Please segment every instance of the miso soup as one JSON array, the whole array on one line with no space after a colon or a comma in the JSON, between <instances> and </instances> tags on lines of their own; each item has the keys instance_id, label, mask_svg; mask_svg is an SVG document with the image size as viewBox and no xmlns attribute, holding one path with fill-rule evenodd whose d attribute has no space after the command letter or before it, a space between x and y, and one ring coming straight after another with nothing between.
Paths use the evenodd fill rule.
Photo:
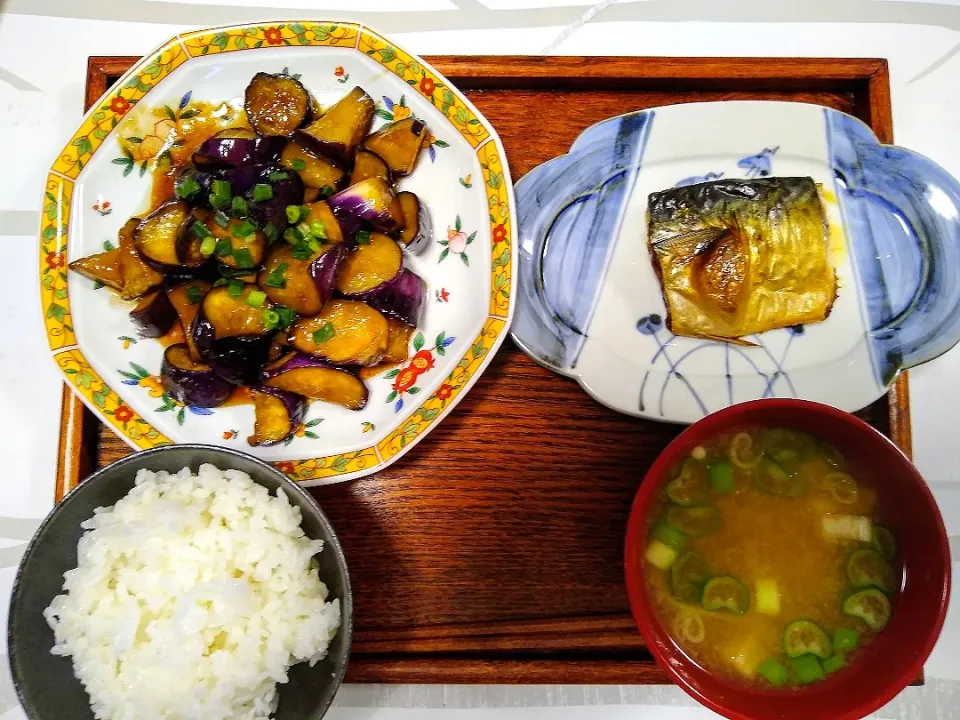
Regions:
<instances>
[{"instance_id":1,"label":"miso soup","mask_svg":"<svg viewBox=\"0 0 960 720\"><path fill-rule=\"evenodd\" d=\"M885 524L885 512L869 480L834 447L807 434L783 428L752 428L722 436L695 450L676 467L661 492L648 529L643 568L649 596L659 619L678 645L703 668L762 686L789 687L817 682L851 664L888 624L902 580L895 539Z\"/></svg>"}]
</instances>

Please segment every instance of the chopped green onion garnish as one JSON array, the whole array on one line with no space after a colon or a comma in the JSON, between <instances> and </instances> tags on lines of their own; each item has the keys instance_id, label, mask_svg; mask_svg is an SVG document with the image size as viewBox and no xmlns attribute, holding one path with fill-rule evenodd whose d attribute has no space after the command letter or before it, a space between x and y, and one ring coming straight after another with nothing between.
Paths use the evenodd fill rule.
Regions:
<instances>
[{"instance_id":1,"label":"chopped green onion garnish","mask_svg":"<svg viewBox=\"0 0 960 720\"><path fill-rule=\"evenodd\" d=\"M221 227L225 229L229 226L230 221L227 215L221 211L217 210L214 215L214 219L217 224Z\"/></svg>"},{"instance_id":2,"label":"chopped green onion garnish","mask_svg":"<svg viewBox=\"0 0 960 720\"><path fill-rule=\"evenodd\" d=\"M835 672L846 666L845 656L842 651L836 653L822 662L823 670L828 674Z\"/></svg>"},{"instance_id":3,"label":"chopped green onion garnish","mask_svg":"<svg viewBox=\"0 0 960 720\"><path fill-rule=\"evenodd\" d=\"M276 241L277 237L277 230L275 226L272 222L268 222L263 228L263 231L269 243L271 244Z\"/></svg>"},{"instance_id":4,"label":"chopped green onion garnish","mask_svg":"<svg viewBox=\"0 0 960 720\"><path fill-rule=\"evenodd\" d=\"M299 222L301 214L301 206L295 205L288 205L285 210L287 219L290 224L295 224Z\"/></svg>"},{"instance_id":5,"label":"chopped green onion garnish","mask_svg":"<svg viewBox=\"0 0 960 720\"><path fill-rule=\"evenodd\" d=\"M222 278L218 278L213 284L213 287L220 287L228 284L228 279L224 277L220 277Z\"/></svg>"},{"instance_id":6,"label":"chopped green onion garnish","mask_svg":"<svg viewBox=\"0 0 960 720\"><path fill-rule=\"evenodd\" d=\"M308 260L314 253L309 244L302 240L294 244L291 253L292 257L299 260Z\"/></svg>"},{"instance_id":7,"label":"chopped green onion garnish","mask_svg":"<svg viewBox=\"0 0 960 720\"><path fill-rule=\"evenodd\" d=\"M229 196L231 193L231 185L229 181L223 180L214 180L212 184L212 189L215 194L221 196Z\"/></svg>"},{"instance_id":8,"label":"chopped green onion garnish","mask_svg":"<svg viewBox=\"0 0 960 720\"><path fill-rule=\"evenodd\" d=\"M370 245L370 232L365 230L359 230L355 235L355 240L358 245Z\"/></svg>"},{"instance_id":9,"label":"chopped green onion garnish","mask_svg":"<svg viewBox=\"0 0 960 720\"><path fill-rule=\"evenodd\" d=\"M291 325L295 322L297 315L293 309L282 305L275 306L275 309L280 317L279 327L282 329Z\"/></svg>"},{"instance_id":10,"label":"chopped green onion garnish","mask_svg":"<svg viewBox=\"0 0 960 720\"><path fill-rule=\"evenodd\" d=\"M328 322L312 334L313 342L319 344L329 340L336 334L334 326L332 323Z\"/></svg>"},{"instance_id":11,"label":"chopped green onion garnish","mask_svg":"<svg viewBox=\"0 0 960 720\"><path fill-rule=\"evenodd\" d=\"M789 671L777 659L770 657L761 662L757 669L758 672L775 687L781 687L789 680Z\"/></svg>"},{"instance_id":12,"label":"chopped green onion garnish","mask_svg":"<svg viewBox=\"0 0 960 720\"><path fill-rule=\"evenodd\" d=\"M237 268L250 268L254 266L254 263L251 252L246 248L234 248L232 254L235 263Z\"/></svg>"},{"instance_id":13,"label":"chopped green onion garnish","mask_svg":"<svg viewBox=\"0 0 960 720\"><path fill-rule=\"evenodd\" d=\"M230 279L228 287L228 293L230 297L237 298L241 296L243 292L244 287L244 283L240 280L236 279Z\"/></svg>"},{"instance_id":14,"label":"chopped green onion garnish","mask_svg":"<svg viewBox=\"0 0 960 720\"><path fill-rule=\"evenodd\" d=\"M216 241L216 246L215 250L217 257L223 257L230 256L233 252L232 244L229 238L218 238Z\"/></svg>"},{"instance_id":15,"label":"chopped green onion garnish","mask_svg":"<svg viewBox=\"0 0 960 720\"><path fill-rule=\"evenodd\" d=\"M251 290L247 297L247 304L253 307L262 307L267 298L266 294L260 290Z\"/></svg>"},{"instance_id":16,"label":"chopped green onion garnish","mask_svg":"<svg viewBox=\"0 0 960 720\"><path fill-rule=\"evenodd\" d=\"M281 171L271 172L268 176L269 180L274 181L278 181L287 179L289 177L288 173Z\"/></svg>"},{"instance_id":17,"label":"chopped green onion garnish","mask_svg":"<svg viewBox=\"0 0 960 720\"><path fill-rule=\"evenodd\" d=\"M304 171L306 169L306 165L305 161L300 158L296 158L291 161L291 166L295 171L300 172Z\"/></svg>"},{"instance_id":18,"label":"chopped green onion garnish","mask_svg":"<svg viewBox=\"0 0 960 720\"><path fill-rule=\"evenodd\" d=\"M278 328L280 321L280 316L277 311L270 309L265 309L262 314L262 318L264 326L267 331L271 331Z\"/></svg>"},{"instance_id":19,"label":"chopped green onion garnish","mask_svg":"<svg viewBox=\"0 0 960 720\"><path fill-rule=\"evenodd\" d=\"M320 196L323 198L327 198L335 194L334 188L328 185L324 185L320 191Z\"/></svg>"},{"instance_id":20,"label":"chopped green onion garnish","mask_svg":"<svg viewBox=\"0 0 960 720\"><path fill-rule=\"evenodd\" d=\"M204 223L196 219L191 226L191 231L195 237L201 240L211 236L211 233Z\"/></svg>"},{"instance_id":21,"label":"chopped green onion garnish","mask_svg":"<svg viewBox=\"0 0 960 720\"><path fill-rule=\"evenodd\" d=\"M284 238L289 244L294 245L303 241L304 237L303 233L298 228L291 227L284 231Z\"/></svg>"},{"instance_id":22,"label":"chopped green onion garnish","mask_svg":"<svg viewBox=\"0 0 960 720\"><path fill-rule=\"evenodd\" d=\"M214 253L218 241L211 235L209 235L202 240L199 250L201 254L208 257ZM196 290L196 288L191 287L190 290Z\"/></svg>"},{"instance_id":23,"label":"chopped green onion garnish","mask_svg":"<svg viewBox=\"0 0 960 720\"><path fill-rule=\"evenodd\" d=\"M310 230L311 234L319 239L327 239L327 235L324 223L320 221L313 221L310 225Z\"/></svg>"},{"instance_id":24,"label":"chopped green onion garnish","mask_svg":"<svg viewBox=\"0 0 960 720\"><path fill-rule=\"evenodd\" d=\"M175 184L175 193L179 198L188 199L197 194L203 188L191 173L182 177L179 182Z\"/></svg>"},{"instance_id":25,"label":"chopped green onion garnish","mask_svg":"<svg viewBox=\"0 0 960 720\"><path fill-rule=\"evenodd\" d=\"M282 263L267 274L267 276L262 283L268 287L279 288L284 288L286 285L285 273L288 268L288 263Z\"/></svg>"},{"instance_id":26,"label":"chopped green onion garnish","mask_svg":"<svg viewBox=\"0 0 960 720\"><path fill-rule=\"evenodd\" d=\"M243 239L255 234L257 230L256 226L251 223L248 219L245 219L240 223L235 224L231 231L232 236L239 239Z\"/></svg>"},{"instance_id":27,"label":"chopped green onion garnish","mask_svg":"<svg viewBox=\"0 0 960 720\"><path fill-rule=\"evenodd\" d=\"M232 211L234 215L240 217L245 216L248 212L248 206L246 201L242 196L237 196L232 199Z\"/></svg>"},{"instance_id":28,"label":"chopped green onion garnish","mask_svg":"<svg viewBox=\"0 0 960 720\"><path fill-rule=\"evenodd\" d=\"M267 184L256 184L253 188L253 199L257 202L261 202L269 200L273 198L273 189L271 185Z\"/></svg>"},{"instance_id":29,"label":"chopped green onion garnish","mask_svg":"<svg viewBox=\"0 0 960 720\"><path fill-rule=\"evenodd\" d=\"M191 285L186 288L186 295L189 305L195 305L200 303L203 297L203 295L199 289L195 285ZM201 253L203 249L201 246Z\"/></svg>"},{"instance_id":30,"label":"chopped green onion garnish","mask_svg":"<svg viewBox=\"0 0 960 720\"><path fill-rule=\"evenodd\" d=\"M212 184L212 192L210 196L210 201L212 206L219 208L230 203L231 195L231 185L228 181L222 180L214 180Z\"/></svg>"},{"instance_id":31,"label":"chopped green onion garnish","mask_svg":"<svg viewBox=\"0 0 960 720\"><path fill-rule=\"evenodd\" d=\"M859 642L860 634L857 630L846 628L840 628L835 631L833 641L833 647L835 651L851 650L856 648Z\"/></svg>"}]
</instances>

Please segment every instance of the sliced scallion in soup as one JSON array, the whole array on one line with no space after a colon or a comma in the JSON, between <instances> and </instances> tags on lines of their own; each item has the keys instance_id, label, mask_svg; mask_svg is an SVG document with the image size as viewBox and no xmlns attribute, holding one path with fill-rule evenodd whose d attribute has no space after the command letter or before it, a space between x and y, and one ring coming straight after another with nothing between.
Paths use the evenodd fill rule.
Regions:
<instances>
[{"instance_id":1,"label":"sliced scallion in soup","mask_svg":"<svg viewBox=\"0 0 960 720\"><path fill-rule=\"evenodd\" d=\"M858 471L856 460L828 440L789 428L753 427L722 435L694 449L671 473L651 516L643 571L654 610L675 641L703 667L759 686L787 688L815 683L856 663L858 657L887 625L894 610L902 576L895 537L886 523L889 519L870 478Z\"/></svg>"}]
</instances>

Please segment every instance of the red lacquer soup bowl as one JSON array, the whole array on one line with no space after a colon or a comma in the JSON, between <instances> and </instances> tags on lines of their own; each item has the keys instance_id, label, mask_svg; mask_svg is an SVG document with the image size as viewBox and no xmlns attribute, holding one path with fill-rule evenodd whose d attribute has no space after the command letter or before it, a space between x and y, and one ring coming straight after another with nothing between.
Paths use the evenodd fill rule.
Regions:
<instances>
[{"instance_id":1,"label":"red lacquer soup bowl","mask_svg":"<svg viewBox=\"0 0 960 720\"><path fill-rule=\"evenodd\" d=\"M627 531L625 554L626 581L632 613L652 654L675 682L701 703L728 718L760 720L843 720L863 717L888 702L907 685L916 680L942 629L950 590L950 562L948 542L942 519L927 484L906 456L882 434L854 416L825 405L793 399L767 399L735 405L707 417L686 429L664 450L647 473L633 503ZM886 506L904 568L904 579L888 626L847 668L818 683L798 689L767 689L743 684L720 674L706 671L686 656L661 624L648 598L641 568L649 513L670 471L698 445L705 444L718 434L752 426L785 427L801 430L833 443L873 481L882 504Z\"/></svg>"}]
</instances>

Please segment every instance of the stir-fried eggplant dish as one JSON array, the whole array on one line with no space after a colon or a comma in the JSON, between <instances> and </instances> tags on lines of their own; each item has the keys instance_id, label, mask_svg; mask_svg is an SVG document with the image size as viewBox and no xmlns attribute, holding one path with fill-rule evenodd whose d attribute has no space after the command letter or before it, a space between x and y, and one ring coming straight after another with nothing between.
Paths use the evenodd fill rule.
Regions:
<instances>
[{"instance_id":1,"label":"stir-fried eggplant dish","mask_svg":"<svg viewBox=\"0 0 960 720\"><path fill-rule=\"evenodd\" d=\"M749 180L718 180L652 193L649 198L649 245L667 308L667 325L674 334L748 344L742 337L776 328L823 321L829 314L836 296L838 282L829 258L827 223L816 185L811 178L773 178Z\"/></svg>"},{"instance_id":2,"label":"stir-fried eggplant dish","mask_svg":"<svg viewBox=\"0 0 960 720\"><path fill-rule=\"evenodd\" d=\"M311 400L323 400L355 410L364 408L369 394L363 380L387 365L406 361L409 337L420 320L426 293L424 280L404 265L405 253L419 253L432 241L430 213L414 192L398 191L395 181L413 172L427 131L423 122L410 116L370 133L376 104L366 92L357 86L324 112L300 82L291 75L258 73L246 88L244 108L248 125L221 130L202 141L186 166L174 169L172 192L144 217L131 218L120 231L117 248L72 262L69 268L110 288L122 299L136 302L129 315L143 338L171 338L180 325L183 341L166 346L161 369L162 386L178 403L207 408L225 404L242 385L256 408L252 445L272 445L293 434Z\"/></svg>"}]
</instances>

